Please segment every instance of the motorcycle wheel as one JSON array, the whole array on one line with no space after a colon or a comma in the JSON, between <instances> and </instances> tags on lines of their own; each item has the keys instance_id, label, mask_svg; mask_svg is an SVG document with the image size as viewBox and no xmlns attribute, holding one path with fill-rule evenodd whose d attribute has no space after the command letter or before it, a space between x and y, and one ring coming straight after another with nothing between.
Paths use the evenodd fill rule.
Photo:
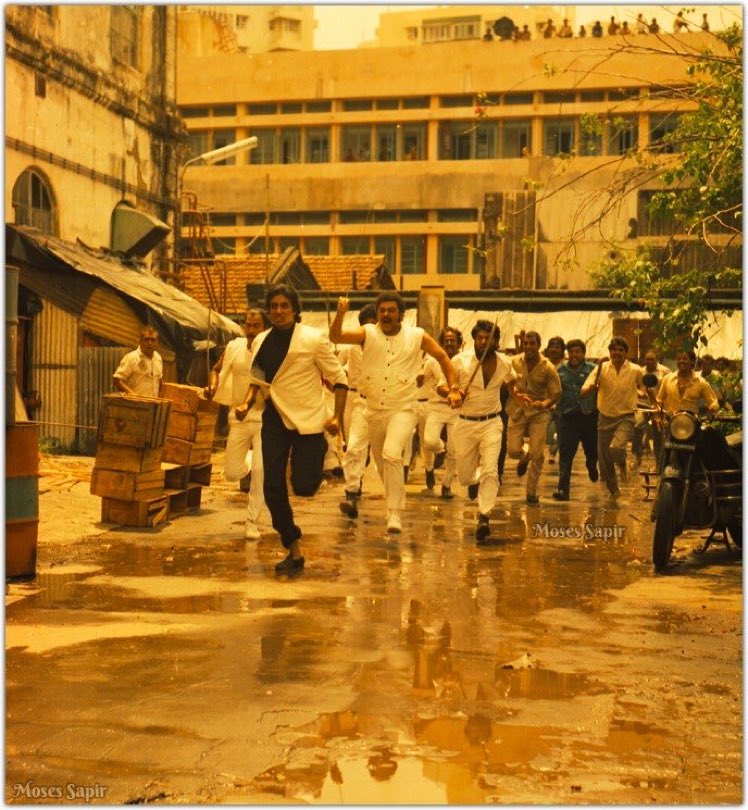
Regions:
<instances>
[{"instance_id":1,"label":"motorcycle wheel","mask_svg":"<svg viewBox=\"0 0 748 810\"><path fill-rule=\"evenodd\" d=\"M730 538L736 547L742 550L742 521L737 521L727 524L727 533L729 534Z\"/></svg>"},{"instance_id":2,"label":"motorcycle wheel","mask_svg":"<svg viewBox=\"0 0 748 810\"><path fill-rule=\"evenodd\" d=\"M675 535L674 530L676 503L676 492L673 483L666 481L661 484L658 499L658 507L653 539L652 560L656 571L661 572L666 567L671 555Z\"/></svg>"}]
</instances>

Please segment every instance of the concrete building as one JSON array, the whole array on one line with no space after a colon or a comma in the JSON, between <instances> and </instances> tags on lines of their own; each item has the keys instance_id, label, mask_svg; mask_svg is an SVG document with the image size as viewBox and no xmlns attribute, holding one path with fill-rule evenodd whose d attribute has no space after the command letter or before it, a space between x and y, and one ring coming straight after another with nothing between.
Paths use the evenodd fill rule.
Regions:
<instances>
[{"instance_id":1,"label":"concrete building","mask_svg":"<svg viewBox=\"0 0 748 810\"><path fill-rule=\"evenodd\" d=\"M252 54L288 50L312 50L315 24L313 5L292 5L284 6L260 5L179 5L178 10L178 46L180 50L188 50L191 54L203 56L213 53L241 53Z\"/></svg>"},{"instance_id":2,"label":"concrete building","mask_svg":"<svg viewBox=\"0 0 748 810\"><path fill-rule=\"evenodd\" d=\"M291 245L305 254L382 254L397 286L406 290L437 283L450 290L517 287L528 289L582 289L592 287L588 272L615 240L633 247L638 239L663 239L657 224L648 222L644 206L656 184L632 189L615 208L605 209L602 190L612 187L636 162L636 152L678 160L663 140L680 114L694 107L679 90L687 83L686 62L673 54L716 44L710 34L692 34L629 37L624 48L621 38L509 41L468 40L389 48L274 54L185 57L180 63L177 96L196 154L210 145L256 135L259 148L213 167L190 166L184 183L211 213L213 240L226 254L279 253Z\"/></svg>"}]
</instances>

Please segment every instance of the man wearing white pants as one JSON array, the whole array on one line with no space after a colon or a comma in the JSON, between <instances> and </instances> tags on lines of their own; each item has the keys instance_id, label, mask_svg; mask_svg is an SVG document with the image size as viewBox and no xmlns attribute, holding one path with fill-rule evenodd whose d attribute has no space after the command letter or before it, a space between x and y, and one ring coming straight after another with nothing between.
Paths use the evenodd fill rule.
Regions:
<instances>
[{"instance_id":1,"label":"man wearing white pants","mask_svg":"<svg viewBox=\"0 0 748 810\"><path fill-rule=\"evenodd\" d=\"M263 471L261 439L263 401L260 395L242 422L236 419L234 409L245 401L250 382L250 349L254 338L270 326L265 312L259 308L247 311L244 338L235 338L228 343L223 354L212 368L206 394L218 402L229 406L228 422L229 434L226 445L224 474L227 481L239 481L250 472L248 457L251 452L251 478L248 498L245 534L245 539L259 539L260 535L257 525L264 502L263 491Z\"/></svg>"},{"instance_id":2,"label":"man wearing white pants","mask_svg":"<svg viewBox=\"0 0 748 810\"><path fill-rule=\"evenodd\" d=\"M463 401L452 435L457 463L458 480L464 485L473 484L476 468L480 467L477 498L479 511L476 539L480 545L490 534L490 514L495 504L499 489L498 463L503 427L501 419L500 386L506 382L511 394L517 376L508 359L497 351L501 332L498 327L485 320L478 320L470 333L474 341L474 349L461 352L452 361L457 372L459 389Z\"/></svg>"},{"instance_id":3,"label":"man wearing white pants","mask_svg":"<svg viewBox=\"0 0 748 810\"><path fill-rule=\"evenodd\" d=\"M396 292L382 292L376 299L377 323L344 330L343 322L349 303L347 298L339 298L335 317L330 329L330 340L336 343L347 343L362 346L362 364L358 387L366 398L369 438L373 457L384 485L388 511L387 532L398 533L402 530L401 514L405 504L405 486L403 476L403 455L416 424L414 405L417 398L417 379L423 350L438 361L449 387L448 400L454 408L460 401L455 371L445 351L422 328L403 326L404 303Z\"/></svg>"}]
</instances>

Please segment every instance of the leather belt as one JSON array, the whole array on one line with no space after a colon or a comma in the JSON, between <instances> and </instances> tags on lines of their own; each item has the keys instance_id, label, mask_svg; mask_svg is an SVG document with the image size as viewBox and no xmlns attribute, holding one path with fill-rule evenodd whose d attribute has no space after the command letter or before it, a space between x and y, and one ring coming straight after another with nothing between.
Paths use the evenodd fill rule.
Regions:
<instances>
[{"instance_id":1,"label":"leather belt","mask_svg":"<svg viewBox=\"0 0 748 810\"><path fill-rule=\"evenodd\" d=\"M459 418L468 421L483 422L495 418L500 415L500 411L494 413L486 415L478 416L473 416L458 414Z\"/></svg>"}]
</instances>

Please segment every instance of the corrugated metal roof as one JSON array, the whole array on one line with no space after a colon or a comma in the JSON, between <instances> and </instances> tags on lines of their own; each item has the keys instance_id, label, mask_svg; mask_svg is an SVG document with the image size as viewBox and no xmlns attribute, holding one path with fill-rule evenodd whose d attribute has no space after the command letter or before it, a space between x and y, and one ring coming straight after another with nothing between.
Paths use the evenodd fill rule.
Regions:
<instances>
[{"instance_id":1,"label":"corrugated metal roof","mask_svg":"<svg viewBox=\"0 0 748 810\"><path fill-rule=\"evenodd\" d=\"M244 333L237 324L217 313L209 313L207 308L184 292L162 281L148 272L124 261L117 256L102 250L93 250L81 244L73 244L28 227L6 224L6 254L9 262L40 266L48 270L70 269L98 279L149 310L154 321L161 321L164 329L173 335L175 348L183 345L186 340L205 339L210 318L212 338L222 343Z\"/></svg>"}]
</instances>

